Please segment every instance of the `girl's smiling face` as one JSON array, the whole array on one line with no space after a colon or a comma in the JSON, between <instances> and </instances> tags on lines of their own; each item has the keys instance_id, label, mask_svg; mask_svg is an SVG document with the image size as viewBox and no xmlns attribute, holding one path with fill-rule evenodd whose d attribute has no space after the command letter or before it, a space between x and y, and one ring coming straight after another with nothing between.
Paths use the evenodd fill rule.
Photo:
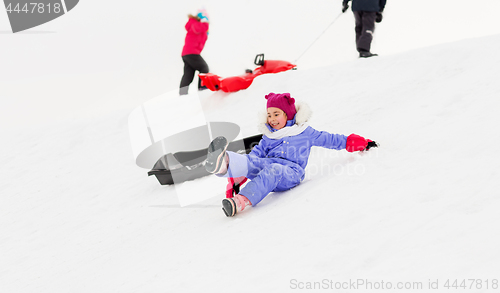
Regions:
<instances>
[{"instance_id":1,"label":"girl's smiling face","mask_svg":"<svg viewBox=\"0 0 500 293\"><path fill-rule=\"evenodd\" d=\"M286 126L287 120L287 115L281 109L274 107L269 107L267 110L268 119L267 120L268 124L274 129L278 130L283 128Z\"/></svg>"}]
</instances>

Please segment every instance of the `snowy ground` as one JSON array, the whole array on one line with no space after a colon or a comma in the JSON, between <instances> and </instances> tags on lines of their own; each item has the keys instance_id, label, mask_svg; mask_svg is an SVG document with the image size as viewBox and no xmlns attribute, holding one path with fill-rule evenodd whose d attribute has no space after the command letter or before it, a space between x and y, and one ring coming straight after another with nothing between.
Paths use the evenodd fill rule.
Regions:
<instances>
[{"instance_id":1,"label":"snowy ground","mask_svg":"<svg viewBox=\"0 0 500 293\"><path fill-rule=\"evenodd\" d=\"M352 292L376 286L407 286L415 289L398 290L412 292L440 291L497 292L500 277L499 200L498 110L500 56L494 53L500 46L500 27L493 25L500 2L490 0L471 8L470 1L419 1L418 7L406 1L389 2L384 21L378 28L373 51L381 55L376 58L357 60L352 43L352 14L343 15L298 63L300 70L259 77L248 90L232 94L213 93L213 101L237 111L263 102L265 92L290 92L299 100L306 101L313 110L313 128L344 134L356 133L380 142L381 147L363 155L316 149L310 159L305 182L288 192L271 194L257 206L231 219L225 217L219 207L225 182L210 176L183 185L214 195L209 200L180 209L174 186L162 186L134 163L127 129L128 115L138 105L177 86L181 73L180 53L185 17L203 2L187 1L172 8L157 0L148 3L150 9L138 9L136 3L101 2L87 0L61 18L25 33L9 34L6 18L0 18L0 36L4 41L1 50L0 107L0 292L262 292L327 291ZM341 1L320 1L313 7L303 1L277 1L267 5L259 1L205 1L213 22L205 53L213 72L222 75L236 74L250 65L254 55L263 52L271 58L294 61L337 15ZM465 288L445 288L446 280L464 282ZM242 112L251 123L256 113Z\"/></svg>"}]
</instances>

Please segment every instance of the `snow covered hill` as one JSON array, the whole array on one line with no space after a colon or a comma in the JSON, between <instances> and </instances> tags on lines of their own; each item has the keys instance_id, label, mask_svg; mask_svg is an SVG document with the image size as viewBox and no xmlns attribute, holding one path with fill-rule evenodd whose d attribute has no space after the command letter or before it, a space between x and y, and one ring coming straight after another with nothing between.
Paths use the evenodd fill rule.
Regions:
<instances>
[{"instance_id":1,"label":"snow covered hill","mask_svg":"<svg viewBox=\"0 0 500 293\"><path fill-rule=\"evenodd\" d=\"M355 292L364 288L378 291L441 292L465 282L466 292L496 292L500 276L499 195L498 115L500 86L498 79L500 36L495 21L497 0L483 0L478 10L471 12L470 1L455 0L408 2L392 1L375 37L377 58L357 60L352 43L353 17L346 13L300 61L299 70L257 77L250 89L232 94L213 93L210 99L246 117L245 130L250 132L257 119L255 111L242 111L248 104L264 107L264 95L270 92L290 92L296 99L307 102L313 110L311 124L315 129L344 134L356 133L380 142L381 147L360 155L316 148L310 158L305 182L290 191L271 194L258 205L233 218L225 218L220 206L226 181L209 176L176 186L162 186L134 163L127 125L131 110L154 96L177 87L181 66L178 54L183 35L182 26L186 14L205 3L213 19L210 42L204 52L215 73L228 75L252 62L253 54L265 52L267 57L293 61L336 15L341 3L322 0L314 8L306 1L243 1L237 5L232 1L186 1L171 8L167 1L153 1L156 9L138 9L136 5L113 1L82 1L70 14L26 34L10 35L4 19L0 19L0 38L6 40L1 49L0 94L0 292L313 292L320 291ZM208 194L208 200L181 208L176 195L187 192ZM226 44L238 44L239 58L225 60L236 49ZM456 17L443 17L444 10ZM280 34L267 29L274 26ZM420 21L404 21L411 17Z\"/></svg>"},{"instance_id":2,"label":"snow covered hill","mask_svg":"<svg viewBox=\"0 0 500 293\"><path fill-rule=\"evenodd\" d=\"M102 119L84 120L16 133L1 145L2 176L0 205L1 287L4 292L254 292L286 292L309 285L334 286L359 279L373 282L422 284L425 290L430 280L442 286L447 279L479 279L492 281L499 276L499 240L495 230L499 219L499 156L495 149L500 140L496 133L499 86L495 67L500 58L487 53L500 45L500 36L493 36L415 50L407 53L349 62L321 68L259 77L249 90L229 95L214 92L214 97L228 102L251 98L264 105L263 94L271 90L278 92L288 91L298 99L309 103L314 112L311 124L318 129L347 134L354 132L379 141L381 148L362 154L316 149L309 162L306 181L291 191L271 194L257 206L233 218L226 218L219 208L225 182L211 176L186 183L195 186L198 192L212 192L215 196L206 202L179 209L174 187L160 185L134 164L130 151L126 123L128 111L119 111Z\"/></svg>"}]
</instances>

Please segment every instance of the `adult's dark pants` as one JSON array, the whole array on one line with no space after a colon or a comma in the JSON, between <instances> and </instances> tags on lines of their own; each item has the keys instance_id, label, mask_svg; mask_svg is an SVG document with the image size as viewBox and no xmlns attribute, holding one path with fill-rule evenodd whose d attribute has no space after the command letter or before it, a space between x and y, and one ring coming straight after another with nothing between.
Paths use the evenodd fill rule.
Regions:
<instances>
[{"instance_id":1,"label":"adult's dark pants","mask_svg":"<svg viewBox=\"0 0 500 293\"><path fill-rule=\"evenodd\" d=\"M358 52L365 51L370 52L371 44L375 27L376 12L360 11L353 11L355 18L356 45Z\"/></svg>"},{"instance_id":2,"label":"adult's dark pants","mask_svg":"<svg viewBox=\"0 0 500 293\"><path fill-rule=\"evenodd\" d=\"M179 93L182 95L188 94L189 85L191 84L194 78L196 70L202 73L209 73L209 68L207 64L204 59L200 55L196 54L182 55L182 59L184 63L184 73L181 80ZM198 89L204 89L201 85L201 78L198 81Z\"/></svg>"}]
</instances>

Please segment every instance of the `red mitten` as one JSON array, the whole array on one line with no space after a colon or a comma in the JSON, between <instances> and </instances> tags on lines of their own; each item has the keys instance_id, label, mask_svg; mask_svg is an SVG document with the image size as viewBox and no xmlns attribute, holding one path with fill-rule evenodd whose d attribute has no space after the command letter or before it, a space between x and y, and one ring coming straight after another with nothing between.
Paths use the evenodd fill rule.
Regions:
<instances>
[{"instance_id":1,"label":"red mitten","mask_svg":"<svg viewBox=\"0 0 500 293\"><path fill-rule=\"evenodd\" d=\"M247 180L247 178L243 176L239 177L233 178L228 178L228 183L226 189L226 198L231 198L236 194L238 194L240 190L240 186L246 182Z\"/></svg>"},{"instance_id":2,"label":"red mitten","mask_svg":"<svg viewBox=\"0 0 500 293\"><path fill-rule=\"evenodd\" d=\"M346 146L346 150L349 152L361 151L365 150L368 144L368 142L371 142L371 140L367 139L355 134L352 134L347 137Z\"/></svg>"}]
</instances>

